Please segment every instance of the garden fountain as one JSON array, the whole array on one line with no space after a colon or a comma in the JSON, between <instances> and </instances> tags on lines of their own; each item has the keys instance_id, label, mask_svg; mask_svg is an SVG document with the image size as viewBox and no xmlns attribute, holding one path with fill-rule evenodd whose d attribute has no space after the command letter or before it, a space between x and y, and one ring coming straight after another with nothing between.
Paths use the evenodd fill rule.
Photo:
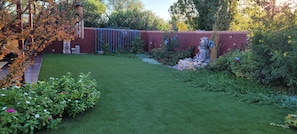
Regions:
<instances>
[{"instance_id":1,"label":"garden fountain","mask_svg":"<svg viewBox=\"0 0 297 134\"><path fill-rule=\"evenodd\" d=\"M193 59L191 58L187 58L179 60L178 64L175 66L173 67L179 70L195 70L199 68L207 66L210 61L210 54L209 50L213 45L213 41L208 40L208 38L207 37L204 37L200 38L200 45L198 47L199 52L196 55Z\"/></svg>"}]
</instances>

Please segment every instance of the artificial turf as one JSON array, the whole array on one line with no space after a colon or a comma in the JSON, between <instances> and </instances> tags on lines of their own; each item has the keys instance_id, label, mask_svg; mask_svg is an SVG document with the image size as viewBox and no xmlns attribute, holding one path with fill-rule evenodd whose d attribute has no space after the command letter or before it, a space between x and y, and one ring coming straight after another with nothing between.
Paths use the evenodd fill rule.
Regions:
<instances>
[{"instance_id":1,"label":"artificial turf","mask_svg":"<svg viewBox=\"0 0 297 134\"><path fill-rule=\"evenodd\" d=\"M216 134L221 133L232 134L267 134L294 133L297 131L269 125L272 122L282 124L284 123L284 117L288 114L287 110L278 108L272 105L265 105L249 104L239 101L234 97L223 92L215 92L207 91L173 79L172 75L177 71L162 65L154 65L142 62L136 58L129 58L113 56L87 55L44 55L39 80L43 80L49 77L58 77L70 72L74 75L81 72L91 72L91 77L97 80L98 84L98 88L101 92L101 96L96 106L73 119L74 118L64 118L58 129L52 131L39 133L68 134Z\"/></svg>"}]
</instances>

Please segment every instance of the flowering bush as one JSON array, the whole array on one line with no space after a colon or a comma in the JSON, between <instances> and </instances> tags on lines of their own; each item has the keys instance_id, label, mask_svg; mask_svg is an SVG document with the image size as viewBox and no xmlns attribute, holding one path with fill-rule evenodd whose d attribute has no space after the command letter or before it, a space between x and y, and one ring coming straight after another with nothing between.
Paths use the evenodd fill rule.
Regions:
<instances>
[{"instance_id":1,"label":"flowering bush","mask_svg":"<svg viewBox=\"0 0 297 134\"><path fill-rule=\"evenodd\" d=\"M221 56L214 62L210 65L210 68L215 71L221 71L226 70L234 74L235 76L240 77L257 80L260 76L259 75L259 70L260 63L258 62L258 58L249 50L243 51L235 50Z\"/></svg>"},{"instance_id":2,"label":"flowering bush","mask_svg":"<svg viewBox=\"0 0 297 134\"><path fill-rule=\"evenodd\" d=\"M44 129L55 129L61 121L62 116L65 115L75 117L75 115L82 112L95 105L100 96L100 92L96 89L97 85L96 80L91 80L89 74L79 74L77 79L72 78L70 72L68 74L59 78L51 78L47 81L40 81L36 84L29 84L20 88L16 87L3 88L0 92L0 133L6 134L11 133L34 133L34 131Z\"/></svg>"}]
</instances>

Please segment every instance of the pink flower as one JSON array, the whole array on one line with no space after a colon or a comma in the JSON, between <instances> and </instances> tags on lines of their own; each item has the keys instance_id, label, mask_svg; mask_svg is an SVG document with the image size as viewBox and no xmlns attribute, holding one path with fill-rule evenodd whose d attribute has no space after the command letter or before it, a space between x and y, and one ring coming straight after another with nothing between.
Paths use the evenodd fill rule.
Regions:
<instances>
[{"instance_id":1,"label":"pink flower","mask_svg":"<svg viewBox=\"0 0 297 134\"><path fill-rule=\"evenodd\" d=\"M14 113L16 111L14 109L10 108L5 111L9 113Z\"/></svg>"},{"instance_id":2,"label":"pink flower","mask_svg":"<svg viewBox=\"0 0 297 134\"><path fill-rule=\"evenodd\" d=\"M49 117L48 120L49 121L53 119Z\"/></svg>"},{"instance_id":3,"label":"pink flower","mask_svg":"<svg viewBox=\"0 0 297 134\"><path fill-rule=\"evenodd\" d=\"M60 92L60 94L68 94L68 92Z\"/></svg>"}]
</instances>

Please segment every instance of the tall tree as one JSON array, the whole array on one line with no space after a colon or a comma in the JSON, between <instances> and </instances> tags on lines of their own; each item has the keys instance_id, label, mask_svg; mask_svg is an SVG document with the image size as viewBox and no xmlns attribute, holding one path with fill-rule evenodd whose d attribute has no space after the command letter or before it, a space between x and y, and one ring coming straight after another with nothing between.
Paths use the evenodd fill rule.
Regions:
<instances>
[{"instance_id":1,"label":"tall tree","mask_svg":"<svg viewBox=\"0 0 297 134\"><path fill-rule=\"evenodd\" d=\"M170 30L177 31L188 31L192 30L188 24L187 24L183 21L176 18L172 17L170 21L169 22L170 26Z\"/></svg>"},{"instance_id":2,"label":"tall tree","mask_svg":"<svg viewBox=\"0 0 297 134\"><path fill-rule=\"evenodd\" d=\"M240 0L238 8L238 13L234 18L231 24L231 30L244 30L253 31L259 29L268 29L272 30L273 29L277 30L278 29L282 29L292 25L295 20L294 20L297 9L296 6L297 6L297 2L292 0L289 0L281 3L279 0Z\"/></svg>"},{"instance_id":3,"label":"tall tree","mask_svg":"<svg viewBox=\"0 0 297 134\"><path fill-rule=\"evenodd\" d=\"M104 20L104 16L103 16L106 12L106 8L105 4L97 0L83 0L82 4L83 4L85 12L84 14L85 22L85 26L88 27L100 27L101 24L106 22L102 21Z\"/></svg>"},{"instance_id":4,"label":"tall tree","mask_svg":"<svg viewBox=\"0 0 297 134\"><path fill-rule=\"evenodd\" d=\"M21 80L25 70L30 64L33 56L40 52L48 45L53 41L59 39L57 40L73 39L76 35L76 23L82 19L82 16L75 11L74 7L75 7L74 3L61 2L57 3L53 0L45 0L41 2L34 0L27 0L27 3L22 7L22 0L2 0L0 3L0 46L1 50L0 55L0 60L9 54L13 53L17 56L13 58L13 62L9 66L9 73L5 77L0 80L0 87L5 87L13 85L17 85L20 86L20 80ZM26 15L26 13L31 13L29 15L28 22L22 22L22 16Z\"/></svg>"},{"instance_id":5,"label":"tall tree","mask_svg":"<svg viewBox=\"0 0 297 134\"><path fill-rule=\"evenodd\" d=\"M239 0L188 0L179 0L173 4L170 8L169 10L172 16L178 16L186 21L193 29L208 30L212 30L215 23L218 22L219 24L217 28L219 29L217 30L228 30L230 26L230 22L232 21L233 17L236 13L236 8Z\"/></svg>"},{"instance_id":6,"label":"tall tree","mask_svg":"<svg viewBox=\"0 0 297 134\"><path fill-rule=\"evenodd\" d=\"M135 8L140 10L143 9L143 3L139 0L106 0L105 2L108 8L108 9L110 12L117 11L130 9L134 9Z\"/></svg>"},{"instance_id":7,"label":"tall tree","mask_svg":"<svg viewBox=\"0 0 297 134\"><path fill-rule=\"evenodd\" d=\"M109 16L109 20L107 26L107 27L118 28L123 28L141 30L168 30L168 26L166 22L162 19L158 17L151 11L144 11L136 9L130 9L125 11L121 10L116 12L114 12Z\"/></svg>"}]
</instances>

